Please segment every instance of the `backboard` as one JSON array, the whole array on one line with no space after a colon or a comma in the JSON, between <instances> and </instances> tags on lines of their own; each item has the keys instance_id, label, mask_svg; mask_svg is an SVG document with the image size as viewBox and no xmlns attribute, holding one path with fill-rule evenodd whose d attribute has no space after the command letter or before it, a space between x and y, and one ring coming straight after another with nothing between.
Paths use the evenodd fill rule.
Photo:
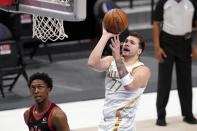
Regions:
<instances>
[{"instance_id":1,"label":"backboard","mask_svg":"<svg viewBox=\"0 0 197 131\"><path fill-rule=\"evenodd\" d=\"M49 17L67 21L83 21L86 17L86 10L87 0L19 0L18 6L17 4L15 9L13 6L0 7L0 9L10 12L18 12L22 13L33 14L41 16Z\"/></svg>"}]
</instances>

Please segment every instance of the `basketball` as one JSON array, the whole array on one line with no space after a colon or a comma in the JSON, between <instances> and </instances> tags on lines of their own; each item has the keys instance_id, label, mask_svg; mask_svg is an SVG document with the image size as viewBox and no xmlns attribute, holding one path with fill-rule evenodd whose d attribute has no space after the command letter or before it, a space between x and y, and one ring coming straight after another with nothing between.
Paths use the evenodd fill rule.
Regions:
<instances>
[{"instance_id":1,"label":"basketball","mask_svg":"<svg viewBox=\"0 0 197 131\"><path fill-rule=\"evenodd\" d=\"M128 15L121 9L116 8L109 10L104 16L103 21L103 25L106 30L107 31L114 34L119 34L126 30L128 26Z\"/></svg>"}]
</instances>

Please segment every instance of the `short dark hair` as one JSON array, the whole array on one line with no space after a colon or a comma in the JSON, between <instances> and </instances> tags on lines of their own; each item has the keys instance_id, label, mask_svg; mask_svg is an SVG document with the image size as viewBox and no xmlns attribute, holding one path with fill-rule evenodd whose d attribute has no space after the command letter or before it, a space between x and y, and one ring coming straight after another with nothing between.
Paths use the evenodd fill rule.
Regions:
<instances>
[{"instance_id":1,"label":"short dark hair","mask_svg":"<svg viewBox=\"0 0 197 131\"><path fill-rule=\"evenodd\" d=\"M135 32L131 32L130 31L129 36L133 36L139 39L139 46L141 50L142 48L142 53L144 51L145 47L145 40L144 39L139 33Z\"/></svg>"},{"instance_id":2,"label":"short dark hair","mask_svg":"<svg viewBox=\"0 0 197 131\"><path fill-rule=\"evenodd\" d=\"M29 79L28 84L29 88L30 87L33 80L40 80L44 81L47 85L48 89L49 87L51 91L53 87L53 84L52 80L47 73L43 73L45 72L41 73L37 72L37 73L32 74Z\"/></svg>"}]
</instances>

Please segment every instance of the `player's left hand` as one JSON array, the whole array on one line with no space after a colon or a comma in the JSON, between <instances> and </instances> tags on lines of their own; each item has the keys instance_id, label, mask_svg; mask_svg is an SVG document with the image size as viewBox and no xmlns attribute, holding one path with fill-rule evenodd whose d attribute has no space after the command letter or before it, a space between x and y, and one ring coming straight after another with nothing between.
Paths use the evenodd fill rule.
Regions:
<instances>
[{"instance_id":1,"label":"player's left hand","mask_svg":"<svg viewBox=\"0 0 197 131\"><path fill-rule=\"evenodd\" d=\"M119 35L114 36L111 40L111 44L109 45L112 51L112 54L115 60L117 60L121 58L120 50L120 46L121 44L119 39Z\"/></svg>"}]
</instances>

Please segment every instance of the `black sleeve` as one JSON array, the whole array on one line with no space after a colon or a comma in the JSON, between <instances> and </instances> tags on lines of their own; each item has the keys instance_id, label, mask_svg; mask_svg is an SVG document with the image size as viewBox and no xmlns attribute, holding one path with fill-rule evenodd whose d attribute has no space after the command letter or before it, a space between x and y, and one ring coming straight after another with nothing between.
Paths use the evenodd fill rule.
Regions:
<instances>
[{"instance_id":1,"label":"black sleeve","mask_svg":"<svg viewBox=\"0 0 197 131\"><path fill-rule=\"evenodd\" d=\"M155 10L154 8L153 20L156 21L163 21L164 7L163 9L165 2L168 0L159 0L156 5Z\"/></svg>"},{"instance_id":2,"label":"black sleeve","mask_svg":"<svg viewBox=\"0 0 197 131\"><path fill-rule=\"evenodd\" d=\"M197 21L197 0L192 0L192 2L194 6L194 11L195 9L194 14L194 20Z\"/></svg>"}]
</instances>

